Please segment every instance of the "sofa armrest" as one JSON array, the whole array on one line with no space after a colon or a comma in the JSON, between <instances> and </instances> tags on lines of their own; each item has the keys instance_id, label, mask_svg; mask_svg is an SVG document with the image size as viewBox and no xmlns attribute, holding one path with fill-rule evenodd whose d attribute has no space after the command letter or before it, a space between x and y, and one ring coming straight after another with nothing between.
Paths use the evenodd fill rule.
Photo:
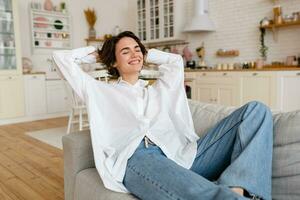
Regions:
<instances>
[{"instance_id":1,"label":"sofa armrest","mask_svg":"<svg viewBox=\"0 0 300 200\"><path fill-rule=\"evenodd\" d=\"M89 131L82 131L73 133L63 136L62 140L63 144L64 160L64 184L65 196L65 200L74 200L74 191L76 176L79 172L85 169L95 167L94 159L90 135Z\"/></svg>"}]
</instances>

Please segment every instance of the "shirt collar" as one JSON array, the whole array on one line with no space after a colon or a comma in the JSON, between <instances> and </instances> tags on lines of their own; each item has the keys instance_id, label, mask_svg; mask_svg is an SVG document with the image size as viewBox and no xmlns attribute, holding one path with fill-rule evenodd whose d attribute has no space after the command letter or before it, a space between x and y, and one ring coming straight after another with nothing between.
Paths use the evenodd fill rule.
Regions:
<instances>
[{"instance_id":1,"label":"shirt collar","mask_svg":"<svg viewBox=\"0 0 300 200\"><path fill-rule=\"evenodd\" d=\"M126 81L122 79L121 75L118 79L118 82L116 83L129 86L135 88L141 87L142 88L146 87L148 85L148 81L142 80L143 79L138 79L138 81L133 85Z\"/></svg>"}]
</instances>

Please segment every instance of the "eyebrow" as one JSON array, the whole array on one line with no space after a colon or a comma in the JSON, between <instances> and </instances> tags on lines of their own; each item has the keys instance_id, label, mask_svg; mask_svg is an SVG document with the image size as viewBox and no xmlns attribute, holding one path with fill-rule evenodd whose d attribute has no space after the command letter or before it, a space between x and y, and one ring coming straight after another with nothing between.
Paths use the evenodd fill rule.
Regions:
<instances>
[{"instance_id":1,"label":"eyebrow","mask_svg":"<svg viewBox=\"0 0 300 200\"><path fill-rule=\"evenodd\" d=\"M124 50L130 50L130 48L129 47L125 47L121 49L120 52L122 52ZM140 47L141 46L137 45L133 48L135 49L140 48Z\"/></svg>"}]
</instances>

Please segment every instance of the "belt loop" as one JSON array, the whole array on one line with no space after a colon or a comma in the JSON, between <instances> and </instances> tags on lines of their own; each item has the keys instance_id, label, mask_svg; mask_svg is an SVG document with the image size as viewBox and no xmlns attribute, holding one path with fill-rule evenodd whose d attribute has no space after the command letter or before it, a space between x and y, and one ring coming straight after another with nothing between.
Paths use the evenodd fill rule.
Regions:
<instances>
[{"instance_id":1,"label":"belt loop","mask_svg":"<svg viewBox=\"0 0 300 200\"><path fill-rule=\"evenodd\" d=\"M145 147L148 148L149 146L148 138L145 136L144 139Z\"/></svg>"}]
</instances>

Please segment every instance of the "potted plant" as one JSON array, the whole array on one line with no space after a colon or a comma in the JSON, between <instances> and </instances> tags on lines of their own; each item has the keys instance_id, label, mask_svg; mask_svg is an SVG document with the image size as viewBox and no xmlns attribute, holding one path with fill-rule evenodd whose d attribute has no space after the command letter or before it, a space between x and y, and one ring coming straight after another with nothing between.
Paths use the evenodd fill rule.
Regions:
<instances>
[{"instance_id":1,"label":"potted plant","mask_svg":"<svg viewBox=\"0 0 300 200\"><path fill-rule=\"evenodd\" d=\"M265 44L265 35L266 29L262 27L260 27L260 49L259 51L261 56L263 60L266 60L267 56L268 47Z\"/></svg>"},{"instance_id":2,"label":"potted plant","mask_svg":"<svg viewBox=\"0 0 300 200\"><path fill-rule=\"evenodd\" d=\"M95 13L95 10L93 9L89 9L89 8L86 10L84 10L84 13L89 26L89 38L96 38L96 30L94 28L95 22L96 24L97 17Z\"/></svg>"},{"instance_id":3,"label":"potted plant","mask_svg":"<svg viewBox=\"0 0 300 200\"><path fill-rule=\"evenodd\" d=\"M268 48L265 44L265 38L266 30L262 25L262 20L260 23L260 46L259 53L260 51L261 60L260 58L257 62L257 68L262 68L264 64L264 63L267 59L267 54Z\"/></svg>"}]
</instances>

